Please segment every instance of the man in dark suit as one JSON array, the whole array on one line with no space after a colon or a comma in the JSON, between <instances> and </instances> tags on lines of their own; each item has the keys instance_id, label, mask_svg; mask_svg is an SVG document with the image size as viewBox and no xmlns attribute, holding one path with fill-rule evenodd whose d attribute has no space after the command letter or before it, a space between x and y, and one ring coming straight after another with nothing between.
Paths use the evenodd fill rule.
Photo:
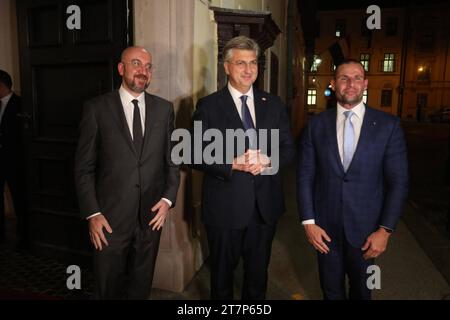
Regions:
<instances>
[{"instance_id":1,"label":"man in dark suit","mask_svg":"<svg viewBox=\"0 0 450 320\"><path fill-rule=\"evenodd\" d=\"M119 90L98 97L86 102L80 126L80 135L76 154L75 177L81 215L88 220L90 239L95 247L94 258L94 271L96 279L94 298L103 299L127 298L132 299L145 299L149 297L161 231L170 207L174 207L179 183L179 169L171 160L171 136L174 126L174 113L172 104L163 99L145 92L150 83L152 72L152 58L149 52L140 47L129 47L123 51L118 68L119 73L122 77L122 84Z\"/></svg>"},{"instance_id":2,"label":"man in dark suit","mask_svg":"<svg viewBox=\"0 0 450 320\"><path fill-rule=\"evenodd\" d=\"M5 240L5 219L4 190L5 182L7 183L10 191L17 219L17 249L25 249L28 245L28 236L26 219L25 192L25 186L23 148L21 126L20 116L21 106L21 98L12 91L12 80L9 74L3 70L0 70L0 242Z\"/></svg>"},{"instance_id":3,"label":"man in dark suit","mask_svg":"<svg viewBox=\"0 0 450 320\"><path fill-rule=\"evenodd\" d=\"M229 158L222 154L214 154L223 161L213 163L204 160L193 164L193 167L204 172L202 200L202 219L206 229L210 254L211 282L211 299L233 299L233 274L241 256L243 257L244 277L242 292L242 299L265 299L267 283L267 272L277 220L285 210L280 173L265 174L273 164L273 155L279 152L279 164L282 168L292 159L295 151L285 107L278 97L260 91L253 87L258 74L258 62L259 48L256 41L242 36L231 39L224 48L223 52L225 72L228 76L228 85L219 91L199 100L193 117L194 123L200 121L204 133L210 129L219 130L224 138L227 130L255 130L260 133L267 129L269 134L267 151L263 152L264 148L250 138L246 145L252 148L239 154L237 147ZM279 130L277 141L272 141L270 132ZM279 150L270 147L276 144ZM208 145L204 142L203 149Z\"/></svg>"},{"instance_id":4,"label":"man in dark suit","mask_svg":"<svg viewBox=\"0 0 450 320\"><path fill-rule=\"evenodd\" d=\"M408 171L405 141L399 118L370 108L363 103L363 93L368 84L363 67L358 60L346 60L337 67L331 83L337 99L337 107L328 110L312 118L304 131L301 142L299 158L298 183L298 201L299 209L308 240L318 250L319 273L324 299L346 299L345 277L346 273L350 284L349 299L371 299L371 292L367 284L369 266L374 264L374 259L385 251L390 235L394 230L402 212L408 186Z\"/></svg>"}]
</instances>

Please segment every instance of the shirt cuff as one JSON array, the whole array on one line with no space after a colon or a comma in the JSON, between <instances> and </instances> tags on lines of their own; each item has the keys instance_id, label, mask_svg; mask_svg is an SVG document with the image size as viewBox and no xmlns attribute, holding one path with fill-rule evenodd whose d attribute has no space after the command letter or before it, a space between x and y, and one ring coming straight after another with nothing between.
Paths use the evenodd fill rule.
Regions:
<instances>
[{"instance_id":1,"label":"shirt cuff","mask_svg":"<svg viewBox=\"0 0 450 320\"><path fill-rule=\"evenodd\" d=\"M92 219L91 218L101 214L101 212L96 212L98 213L95 213L87 217L86 220Z\"/></svg>"},{"instance_id":2,"label":"shirt cuff","mask_svg":"<svg viewBox=\"0 0 450 320\"><path fill-rule=\"evenodd\" d=\"M171 209L172 205L172 201L170 201L170 200L166 198L162 198L162 200L166 202L169 206Z\"/></svg>"},{"instance_id":3,"label":"shirt cuff","mask_svg":"<svg viewBox=\"0 0 450 320\"><path fill-rule=\"evenodd\" d=\"M386 230L390 233L392 233L394 230L385 226L381 225L378 226Z\"/></svg>"},{"instance_id":4,"label":"shirt cuff","mask_svg":"<svg viewBox=\"0 0 450 320\"><path fill-rule=\"evenodd\" d=\"M310 219L302 221L302 225L315 224L315 219Z\"/></svg>"}]
</instances>

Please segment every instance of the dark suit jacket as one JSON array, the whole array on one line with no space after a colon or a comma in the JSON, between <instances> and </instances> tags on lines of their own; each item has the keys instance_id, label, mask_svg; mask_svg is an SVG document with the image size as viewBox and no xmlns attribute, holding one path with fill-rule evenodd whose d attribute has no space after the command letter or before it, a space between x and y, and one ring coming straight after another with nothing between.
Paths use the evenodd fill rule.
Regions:
<instances>
[{"instance_id":1,"label":"dark suit jacket","mask_svg":"<svg viewBox=\"0 0 450 320\"><path fill-rule=\"evenodd\" d=\"M2 166L1 170L11 170L11 167L18 167L19 162L22 162L23 143L22 142L21 121L18 114L21 112L21 98L14 93L6 106L0 126L0 162Z\"/></svg>"},{"instance_id":2,"label":"dark suit jacket","mask_svg":"<svg viewBox=\"0 0 450 320\"><path fill-rule=\"evenodd\" d=\"M407 195L408 181L408 166L405 141L399 118L371 108L366 107L359 141L351 164L345 174L339 154L336 131L336 108L330 109L312 118L304 131L300 146L298 178L298 204L302 220L312 219L330 235L331 239L344 229L348 241L355 247L361 247L368 236L381 225L394 229L403 210L403 205Z\"/></svg>"},{"instance_id":3,"label":"dark suit jacket","mask_svg":"<svg viewBox=\"0 0 450 320\"><path fill-rule=\"evenodd\" d=\"M254 176L249 173L237 171L232 171L232 164L226 164L224 155L223 164L194 164L193 167L204 172L202 200L202 213L203 221L206 225L231 228L241 228L247 225L257 205L263 219L267 224L274 224L278 218L285 210L280 172L274 175L262 175ZM256 129L279 129L279 146L280 168L286 165L293 158L295 150L290 130L290 126L285 107L278 97L254 89L256 124ZM203 131L212 128L219 129L225 138L226 129L244 129L240 118L229 90L226 86L221 90L199 100L193 117L193 121L201 121ZM271 155L271 140L269 134L267 155ZM234 157L238 156L235 149Z\"/></svg>"},{"instance_id":4,"label":"dark suit jacket","mask_svg":"<svg viewBox=\"0 0 450 320\"><path fill-rule=\"evenodd\" d=\"M102 212L115 232L120 230L126 232L135 225L138 218L138 209L140 208L139 218L142 226L146 226L153 216L149 211L162 197L171 200L174 206L179 184L179 168L171 162L171 136L174 126L174 113L172 104L164 99L145 93L146 111L144 142L142 153L140 157L136 154L130 132L126 121L118 90L90 100L85 103L82 119L80 125L80 133L75 162L75 179L81 215L84 219L95 212Z\"/></svg>"}]
</instances>

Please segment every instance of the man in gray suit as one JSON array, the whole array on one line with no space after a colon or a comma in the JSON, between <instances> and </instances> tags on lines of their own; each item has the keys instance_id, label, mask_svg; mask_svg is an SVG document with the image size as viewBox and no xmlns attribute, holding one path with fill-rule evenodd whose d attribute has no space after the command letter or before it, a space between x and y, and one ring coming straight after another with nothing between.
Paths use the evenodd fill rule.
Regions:
<instances>
[{"instance_id":1,"label":"man in gray suit","mask_svg":"<svg viewBox=\"0 0 450 320\"><path fill-rule=\"evenodd\" d=\"M80 133L75 162L75 179L81 215L88 220L90 239L95 248L94 255L94 271L96 282L93 298L102 299L147 299L150 293L161 230L170 208L174 206L179 183L179 169L171 160L170 156L172 147L171 134L174 128L174 113L172 104L163 99L145 92L150 83L152 72L152 55L142 47L129 47L123 51L117 70L122 77L122 84L119 90L97 97L85 103L80 128Z\"/></svg>"}]
</instances>

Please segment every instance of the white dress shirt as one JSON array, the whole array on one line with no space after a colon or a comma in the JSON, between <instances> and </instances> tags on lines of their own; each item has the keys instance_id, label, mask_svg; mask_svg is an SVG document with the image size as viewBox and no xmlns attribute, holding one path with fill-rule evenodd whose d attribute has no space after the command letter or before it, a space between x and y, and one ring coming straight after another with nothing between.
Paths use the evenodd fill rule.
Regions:
<instances>
[{"instance_id":1,"label":"white dress shirt","mask_svg":"<svg viewBox=\"0 0 450 320\"><path fill-rule=\"evenodd\" d=\"M119 90L119 93L124 112L126 120L132 138L133 140L133 131L134 109L134 105L131 101L135 99L138 100L138 105L140 113L141 119L142 130L143 136L145 132L145 116L146 116L145 112L146 108L145 101L145 92L143 92L136 98L129 93L122 85ZM169 204L169 208L172 206L172 202L168 199L162 198L165 202ZM86 217L89 219L102 213L98 212Z\"/></svg>"},{"instance_id":2,"label":"white dress shirt","mask_svg":"<svg viewBox=\"0 0 450 320\"><path fill-rule=\"evenodd\" d=\"M125 116L132 139L134 139L133 134L134 107L132 100L138 100L138 105L140 113L142 130L143 136L145 133L145 116L146 116L145 112L146 108L145 101L145 92L143 92L136 98L129 93L122 85L119 90L119 93L123 108Z\"/></svg>"},{"instance_id":3,"label":"white dress shirt","mask_svg":"<svg viewBox=\"0 0 450 320\"><path fill-rule=\"evenodd\" d=\"M232 97L240 117L242 120L242 103L241 96L245 95L248 97L247 98L246 102L250 112L255 128L256 128L255 104L254 101L253 87L252 86L248 92L244 94L239 91L236 89L228 82L228 89Z\"/></svg>"},{"instance_id":4,"label":"white dress shirt","mask_svg":"<svg viewBox=\"0 0 450 320\"><path fill-rule=\"evenodd\" d=\"M337 111L336 128L338 145L341 162L343 162L343 151L344 129L344 125L346 117L343 113L350 110L344 108L338 103L337 107ZM365 113L365 107L363 102L362 102L351 109L354 114L352 115L351 120L355 133L355 140L354 151L358 143L361 131L362 124Z\"/></svg>"},{"instance_id":5,"label":"white dress shirt","mask_svg":"<svg viewBox=\"0 0 450 320\"><path fill-rule=\"evenodd\" d=\"M343 108L338 102L337 106L336 131L339 153L341 161L343 163L343 149L344 125L346 117L345 118L344 112L350 110ZM352 122L355 132L355 146L354 150L355 150L359 140L362 125L365 112L365 106L362 100L359 104L352 108L353 114L350 121ZM308 224L316 224L314 219L303 220L302 223L303 225Z\"/></svg>"}]
</instances>

